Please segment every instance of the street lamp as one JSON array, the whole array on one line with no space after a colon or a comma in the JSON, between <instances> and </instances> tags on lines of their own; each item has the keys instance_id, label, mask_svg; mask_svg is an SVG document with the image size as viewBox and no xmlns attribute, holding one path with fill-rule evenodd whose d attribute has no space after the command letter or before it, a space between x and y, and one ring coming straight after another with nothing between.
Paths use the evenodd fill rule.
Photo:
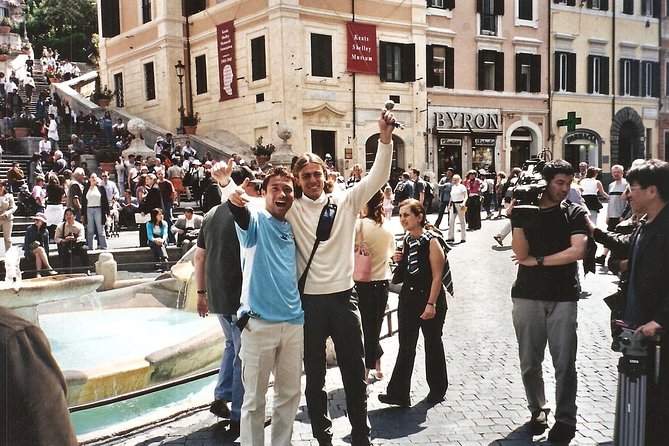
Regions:
<instances>
[{"instance_id":1,"label":"street lamp","mask_svg":"<svg viewBox=\"0 0 669 446\"><path fill-rule=\"evenodd\" d=\"M176 74L178 78L179 82L180 96L180 108L179 106L180 121L179 126L177 130L177 134L184 134L184 112L183 89L183 80L185 73L185 66L180 59L175 66Z\"/></svg>"}]
</instances>

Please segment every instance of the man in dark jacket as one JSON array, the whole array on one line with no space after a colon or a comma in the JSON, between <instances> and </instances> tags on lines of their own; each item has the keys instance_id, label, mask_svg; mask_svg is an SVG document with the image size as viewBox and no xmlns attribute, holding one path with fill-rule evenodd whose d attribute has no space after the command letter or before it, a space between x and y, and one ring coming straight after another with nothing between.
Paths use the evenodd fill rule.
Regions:
<instances>
[{"instance_id":1,"label":"man in dark jacket","mask_svg":"<svg viewBox=\"0 0 669 446\"><path fill-rule=\"evenodd\" d=\"M217 416L230 419L228 438L234 440L239 434L241 409L244 393L241 378L241 362L239 355L241 344L241 332L235 324L240 301L242 278L239 243L236 232L234 220L227 204L219 204L207 213L201 226L197 241L197 246L194 257L195 274L198 298L197 308L200 316L205 317L209 312L217 314L225 336L225 348L222 358L213 402L210 407L210 411ZM243 166L234 168L231 179L237 184L242 184L245 179L254 180L254 176L250 169ZM249 183L245 191L248 196L258 196L254 183ZM231 402L231 409L226 405Z\"/></svg>"},{"instance_id":2,"label":"man in dark jacket","mask_svg":"<svg viewBox=\"0 0 669 446\"><path fill-rule=\"evenodd\" d=\"M658 385L652 379L648 380L647 395L646 446L665 445L669 434L669 337L665 331L669 326L669 205L669 163L658 160L650 160L629 171L627 179L630 187L628 198L635 213L645 214L645 223L640 224L631 236L609 234L598 229L593 230L595 240L609 246L613 243L627 243L630 248L629 263L628 267L629 275L625 307L624 319L636 327L636 332L651 337L660 334L659 344L661 348ZM656 349L651 345L649 364L655 364ZM656 370L649 370L650 375L654 374Z\"/></svg>"}]
</instances>

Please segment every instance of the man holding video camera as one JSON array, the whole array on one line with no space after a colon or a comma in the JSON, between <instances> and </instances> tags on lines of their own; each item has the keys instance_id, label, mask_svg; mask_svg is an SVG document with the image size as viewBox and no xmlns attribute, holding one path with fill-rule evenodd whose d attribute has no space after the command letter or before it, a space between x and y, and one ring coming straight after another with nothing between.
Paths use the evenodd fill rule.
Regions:
<instances>
[{"instance_id":1,"label":"man holding video camera","mask_svg":"<svg viewBox=\"0 0 669 446\"><path fill-rule=\"evenodd\" d=\"M513 311L512 317L518 343L521 372L531 417L527 425L534 435L542 434L548 426L542 364L547 342L553 360L556 382L556 421L547 438L551 442L568 442L575 436L577 376L575 364L577 343L577 303L579 296L577 277L577 261L584 257L587 240L586 211L581 207L564 201L574 176L572 165L562 159L547 162L541 171L542 180L532 175L526 190L535 197L534 202L526 203L527 195L520 197L521 186L514 193L514 211L511 215L513 230L513 259L519 266L517 278L512 288Z\"/></svg>"}]
</instances>

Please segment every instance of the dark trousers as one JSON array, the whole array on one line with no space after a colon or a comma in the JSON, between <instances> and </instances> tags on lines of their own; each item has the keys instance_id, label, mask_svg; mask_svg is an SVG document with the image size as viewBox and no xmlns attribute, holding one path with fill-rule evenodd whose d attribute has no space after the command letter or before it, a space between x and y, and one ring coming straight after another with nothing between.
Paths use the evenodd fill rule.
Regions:
<instances>
[{"instance_id":1,"label":"dark trousers","mask_svg":"<svg viewBox=\"0 0 669 446\"><path fill-rule=\"evenodd\" d=\"M73 242L62 242L57 245L60 259L63 267L69 269L72 265L72 261L75 254L80 259L81 265L87 267L89 264L87 249L85 244Z\"/></svg>"},{"instance_id":2,"label":"dark trousers","mask_svg":"<svg viewBox=\"0 0 669 446\"><path fill-rule=\"evenodd\" d=\"M665 335L661 336L660 365L659 381L656 385L654 381L655 366L654 368L656 351L655 347L656 343L652 343L649 348L651 353L648 359L649 369L646 408L647 412L646 427L646 446L655 446L666 445L669 434L669 336Z\"/></svg>"},{"instance_id":3,"label":"dark trousers","mask_svg":"<svg viewBox=\"0 0 669 446\"><path fill-rule=\"evenodd\" d=\"M359 308L362 321L362 326L364 339L365 361L365 367L368 369L376 369L376 360L383 356L383 351L379 342L379 338L389 294L389 285L387 280L382 281L362 282L356 282L356 289L359 300Z\"/></svg>"},{"instance_id":4,"label":"dark trousers","mask_svg":"<svg viewBox=\"0 0 669 446\"><path fill-rule=\"evenodd\" d=\"M439 228L445 212L448 216L448 212L446 212L448 209L448 201L440 201L440 203L438 215L435 225L438 229Z\"/></svg>"},{"instance_id":5,"label":"dark trousers","mask_svg":"<svg viewBox=\"0 0 669 446\"><path fill-rule=\"evenodd\" d=\"M491 208L493 197L492 193L485 193L484 192L483 197L482 209L486 212L489 217L492 211Z\"/></svg>"},{"instance_id":6,"label":"dark trousers","mask_svg":"<svg viewBox=\"0 0 669 446\"><path fill-rule=\"evenodd\" d=\"M334 343L345 392L348 416L352 427L351 438L352 446L368 446L370 429L367 420L367 402L361 322L356 294L352 289L341 292L323 295L303 295L302 302L305 315L304 334L304 362L306 378L305 394L314 437L320 441L332 438L332 422L327 416L327 394L324 389L326 370L326 355L325 346L327 337L331 336Z\"/></svg>"},{"instance_id":7,"label":"dark trousers","mask_svg":"<svg viewBox=\"0 0 669 446\"><path fill-rule=\"evenodd\" d=\"M402 287L398 308L399 350L392 376L387 388L387 394L400 400L409 398L411 386L411 379L415 361L416 348L419 335L419 329L422 330L424 341L426 380L428 384L430 394L435 397L443 397L448 387L448 381L444 348L442 340L443 326L445 319L447 308L446 300L443 291L437 299L436 314L434 318L427 320L419 319L426 306L428 291L416 291L406 284Z\"/></svg>"},{"instance_id":8,"label":"dark trousers","mask_svg":"<svg viewBox=\"0 0 669 446\"><path fill-rule=\"evenodd\" d=\"M470 196L466 203L467 209L466 216L466 220L468 225L468 229L472 229L474 230L481 229L481 218L480 214L481 210L481 202L479 196Z\"/></svg>"},{"instance_id":9,"label":"dark trousers","mask_svg":"<svg viewBox=\"0 0 669 446\"><path fill-rule=\"evenodd\" d=\"M148 245L150 248L154 258L154 260L158 262L163 261L167 261L168 257L165 244L159 246L152 241L148 241Z\"/></svg>"}]
</instances>

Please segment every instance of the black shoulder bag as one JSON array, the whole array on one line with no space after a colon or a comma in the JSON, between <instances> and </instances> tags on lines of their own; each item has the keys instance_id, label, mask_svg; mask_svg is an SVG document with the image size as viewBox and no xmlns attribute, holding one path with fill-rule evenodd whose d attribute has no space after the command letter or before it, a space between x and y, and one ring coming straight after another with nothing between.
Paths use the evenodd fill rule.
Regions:
<instances>
[{"instance_id":1,"label":"black shoulder bag","mask_svg":"<svg viewBox=\"0 0 669 446\"><path fill-rule=\"evenodd\" d=\"M337 210L337 205L330 202L330 197L328 197L328 201L323 208L321 213L316 231L316 238L308 261L304 271L301 276L298 282L298 288L300 295L303 295L306 279L313 259L317 249L321 241L325 241L329 239Z\"/></svg>"}]
</instances>

